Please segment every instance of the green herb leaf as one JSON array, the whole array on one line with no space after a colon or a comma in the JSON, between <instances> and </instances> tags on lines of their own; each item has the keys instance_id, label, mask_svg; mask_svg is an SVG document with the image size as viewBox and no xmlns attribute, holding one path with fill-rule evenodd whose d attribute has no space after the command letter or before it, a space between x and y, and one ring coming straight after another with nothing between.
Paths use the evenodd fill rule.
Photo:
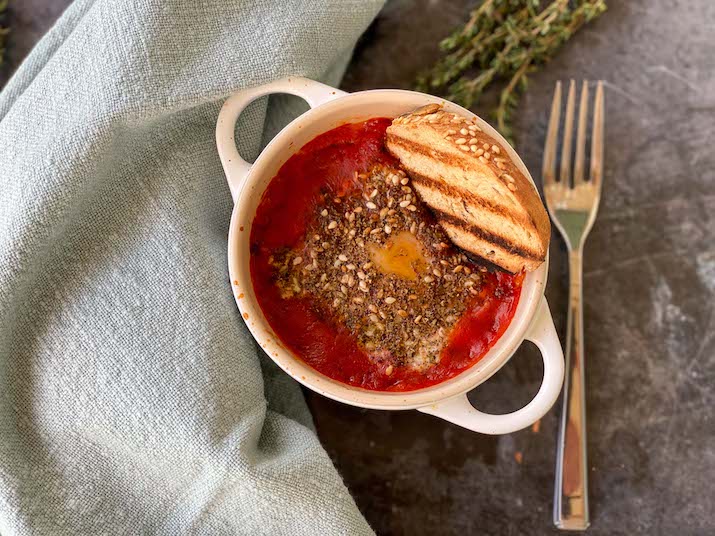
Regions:
<instances>
[{"instance_id":1,"label":"green herb leaf","mask_svg":"<svg viewBox=\"0 0 715 536\"><path fill-rule=\"evenodd\" d=\"M499 102L493 113L498 129L511 142L512 132L510 118L528 81L528 74L550 60L566 41L585 24L599 16L606 10L605 0L555 0L545 3L540 0L483 0L472 12L465 26L456 30L439 44L445 55L433 67L417 78L416 90L442 95L468 108L478 104L485 91L492 87L501 88Z\"/></svg>"},{"instance_id":2,"label":"green herb leaf","mask_svg":"<svg viewBox=\"0 0 715 536\"><path fill-rule=\"evenodd\" d=\"M5 46L6 37L9 32L9 28L4 27L0 24L0 66L2 65L5 52L4 44ZM8 3L8 0L0 0L0 17L2 17L6 11Z\"/></svg>"}]
</instances>

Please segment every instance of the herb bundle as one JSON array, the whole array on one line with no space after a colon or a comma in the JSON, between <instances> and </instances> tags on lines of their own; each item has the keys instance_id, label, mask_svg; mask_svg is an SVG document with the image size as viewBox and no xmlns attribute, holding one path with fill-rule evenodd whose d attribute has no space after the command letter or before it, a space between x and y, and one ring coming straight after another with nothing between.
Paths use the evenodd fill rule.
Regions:
<instances>
[{"instance_id":1,"label":"herb bundle","mask_svg":"<svg viewBox=\"0 0 715 536\"><path fill-rule=\"evenodd\" d=\"M605 0L554 0L544 4L543 0L484 0L472 12L468 23L443 40L439 46L446 55L428 71L417 79L417 89L424 92L442 94L447 98L468 108L476 104L489 87L502 87L497 107L493 112L499 131L507 138L512 139L510 117L518 102L519 95L527 86L527 74L547 62L570 37L585 24L602 14L606 9Z\"/></svg>"}]
</instances>

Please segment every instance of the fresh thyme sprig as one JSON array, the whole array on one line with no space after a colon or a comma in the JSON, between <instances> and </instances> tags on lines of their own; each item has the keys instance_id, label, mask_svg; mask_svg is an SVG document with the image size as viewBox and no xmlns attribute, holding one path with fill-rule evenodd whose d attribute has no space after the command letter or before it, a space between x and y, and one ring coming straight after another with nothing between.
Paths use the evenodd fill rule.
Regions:
<instances>
[{"instance_id":1,"label":"fresh thyme sprig","mask_svg":"<svg viewBox=\"0 0 715 536\"><path fill-rule=\"evenodd\" d=\"M439 94L468 108L478 103L485 91L492 86L502 87L498 104L493 111L498 130L512 140L511 115L528 83L527 74L547 62L576 31L606 10L605 0L553 0L544 5L543 0L483 0L472 12L467 24L443 40L439 46L446 55L428 71L417 79L417 90Z\"/></svg>"},{"instance_id":2,"label":"fresh thyme sprig","mask_svg":"<svg viewBox=\"0 0 715 536\"><path fill-rule=\"evenodd\" d=\"M3 27L0 23L0 66L2 65L5 52L4 44L5 44L6 37L9 32L9 28ZM0 18L5 13L8 4L8 0L0 0Z\"/></svg>"}]
</instances>

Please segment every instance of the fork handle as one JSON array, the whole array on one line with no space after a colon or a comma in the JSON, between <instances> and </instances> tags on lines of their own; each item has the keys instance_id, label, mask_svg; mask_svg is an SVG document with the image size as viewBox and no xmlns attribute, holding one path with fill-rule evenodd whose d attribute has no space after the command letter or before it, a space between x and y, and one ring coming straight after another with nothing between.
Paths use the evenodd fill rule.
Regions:
<instances>
[{"instance_id":1,"label":"fork handle","mask_svg":"<svg viewBox=\"0 0 715 536\"><path fill-rule=\"evenodd\" d=\"M589 525L586 430L583 319L582 272L582 250L569 251L569 306L568 310L565 358L566 372L563 393L563 408L558 435L554 506L554 522L557 527L564 530L585 530Z\"/></svg>"}]
</instances>

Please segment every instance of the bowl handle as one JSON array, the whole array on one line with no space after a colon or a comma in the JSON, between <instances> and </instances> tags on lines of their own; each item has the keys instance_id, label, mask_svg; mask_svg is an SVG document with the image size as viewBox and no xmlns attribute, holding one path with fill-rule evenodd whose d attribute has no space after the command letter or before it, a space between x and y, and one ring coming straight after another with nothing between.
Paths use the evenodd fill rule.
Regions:
<instances>
[{"instance_id":1,"label":"bowl handle","mask_svg":"<svg viewBox=\"0 0 715 536\"><path fill-rule=\"evenodd\" d=\"M219 114L216 129L216 142L219 155L228 183L235 204L239 193L252 166L241 157L237 150L235 140L235 125L241 113L253 100L266 95L277 93L284 93L293 95L303 98L311 108L347 94L330 86L300 77L287 77L262 85L246 89L235 93L226 100Z\"/></svg>"},{"instance_id":2,"label":"bowl handle","mask_svg":"<svg viewBox=\"0 0 715 536\"><path fill-rule=\"evenodd\" d=\"M544 367L542 384L536 396L524 407L512 413L500 415L486 414L475 409L464 394L429 406L418 408L419 411L433 415L473 431L488 434L506 434L525 428L538 420L552 407L559 395L564 378L564 359L562 350L546 300L542 298L537 313L528 330L525 338L536 344L542 356Z\"/></svg>"}]
</instances>

